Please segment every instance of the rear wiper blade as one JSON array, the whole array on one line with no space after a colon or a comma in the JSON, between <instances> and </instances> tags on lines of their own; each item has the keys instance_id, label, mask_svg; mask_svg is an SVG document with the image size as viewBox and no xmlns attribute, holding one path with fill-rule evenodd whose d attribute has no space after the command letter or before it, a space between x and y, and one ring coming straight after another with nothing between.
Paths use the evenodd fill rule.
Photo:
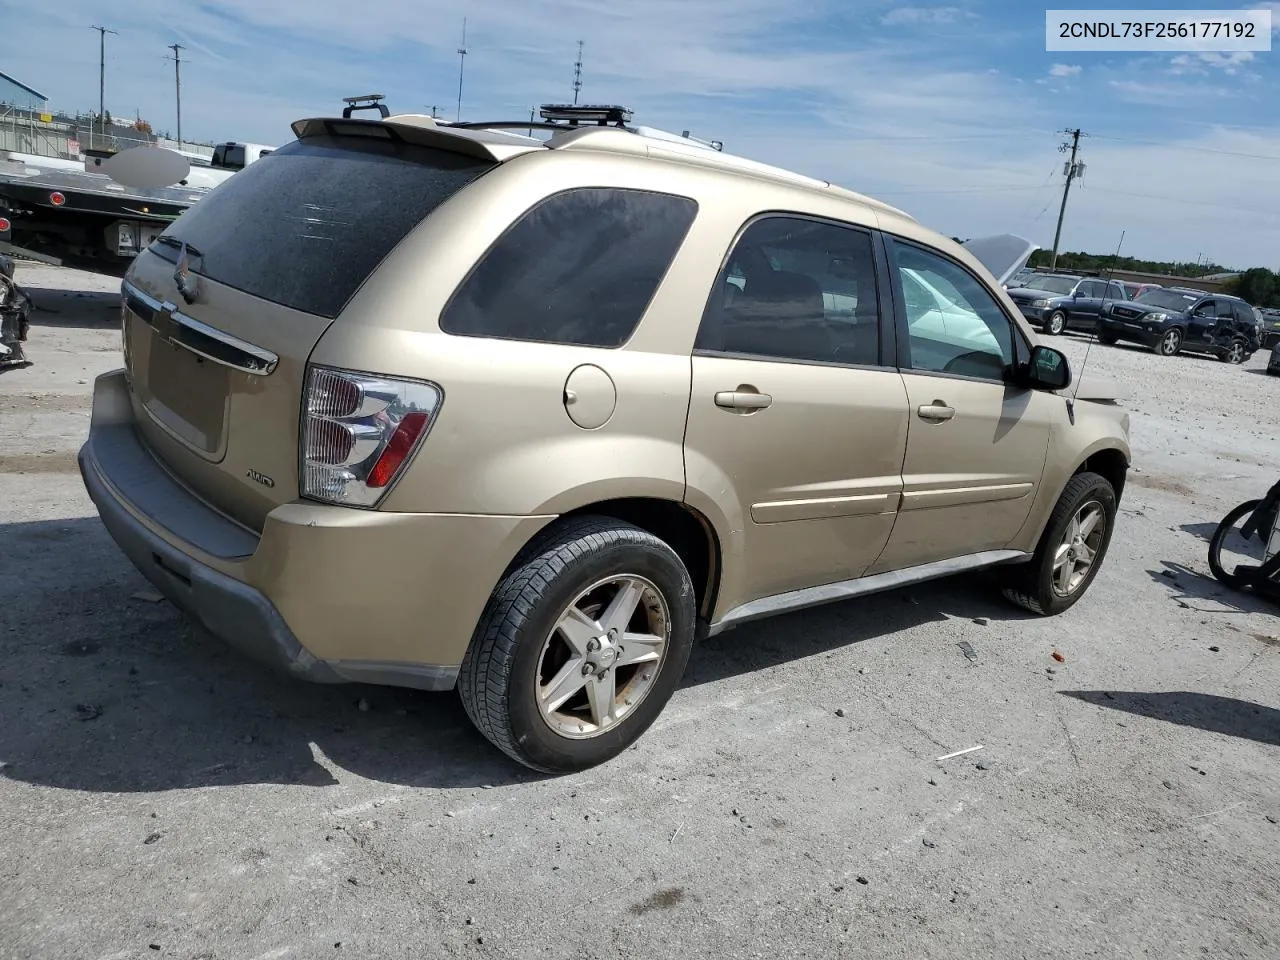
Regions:
<instances>
[{"instance_id":1,"label":"rear wiper blade","mask_svg":"<svg viewBox=\"0 0 1280 960\"><path fill-rule=\"evenodd\" d=\"M190 257L202 258L202 253L195 247L177 238L163 234L155 238L155 242L180 250L185 248Z\"/></svg>"}]
</instances>

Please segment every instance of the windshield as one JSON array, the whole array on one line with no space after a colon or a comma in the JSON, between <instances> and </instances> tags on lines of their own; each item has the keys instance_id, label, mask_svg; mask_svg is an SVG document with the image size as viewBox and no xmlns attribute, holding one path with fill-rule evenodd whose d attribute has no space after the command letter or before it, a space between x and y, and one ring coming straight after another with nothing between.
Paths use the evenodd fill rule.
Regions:
<instances>
[{"instance_id":1,"label":"windshield","mask_svg":"<svg viewBox=\"0 0 1280 960\"><path fill-rule=\"evenodd\" d=\"M1032 278L1028 282L1028 289L1040 290L1051 293L1062 295L1070 294L1079 282L1077 278L1067 277L1045 277Z\"/></svg>"},{"instance_id":2,"label":"windshield","mask_svg":"<svg viewBox=\"0 0 1280 960\"><path fill-rule=\"evenodd\" d=\"M1196 296L1160 288L1146 290L1136 298L1137 302L1181 312L1186 310L1200 298Z\"/></svg>"}]
</instances>

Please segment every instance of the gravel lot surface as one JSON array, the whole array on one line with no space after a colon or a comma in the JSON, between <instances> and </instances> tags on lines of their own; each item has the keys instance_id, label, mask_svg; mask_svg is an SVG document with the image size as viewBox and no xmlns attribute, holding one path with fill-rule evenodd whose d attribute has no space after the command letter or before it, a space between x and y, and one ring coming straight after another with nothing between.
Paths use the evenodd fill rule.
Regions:
<instances>
[{"instance_id":1,"label":"gravel lot surface","mask_svg":"<svg viewBox=\"0 0 1280 960\"><path fill-rule=\"evenodd\" d=\"M455 697L366 687L318 688L271 675L188 627L170 606L133 596L148 587L109 540L82 488L73 457L87 429L93 376L118 365L117 280L21 264L18 278L35 296L28 369L0 375L0 922L0 958L626 957L1278 957L1280 940L1280 609L1221 589L1207 574L1205 540L1225 511L1274 483L1280 451L1280 378L1265 377L1261 353L1244 366L1093 345L1088 370L1125 382L1137 457L1109 560L1087 599L1059 619L1030 619L1004 604L980 575L745 626L701 645L683 687L654 728L620 760L586 774L548 780L514 767L471 730ZM1072 335L1057 340L1078 367L1088 341Z\"/></svg>"}]
</instances>

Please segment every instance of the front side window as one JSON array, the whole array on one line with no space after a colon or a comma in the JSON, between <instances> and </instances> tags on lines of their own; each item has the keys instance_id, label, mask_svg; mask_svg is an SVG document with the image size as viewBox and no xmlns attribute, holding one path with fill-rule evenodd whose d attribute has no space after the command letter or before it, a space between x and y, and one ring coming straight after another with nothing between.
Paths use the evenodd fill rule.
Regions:
<instances>
[{"instance_id":1,"label":"front side window","mask_svg":"<svg viewBox=\"0 0 1280 960\"><path fill-rule=\"evenodd\" d=\"M896 259L898 280L902 288L909 338L910 368L916 370L1001 380L1007 367L1015 361L1012 325L993 297L978 280L956 263L912 244L890 239Z\"/></svg>"},{"instance_id":2,"label":"front side window","mask_svg":"<svg viewBox=\"0 0 1280 960\"><path fill-rule=\"evenodd\" d=\"M869 232L849 226L793 216L767 216L749 225L733 248L706 309L695 346L698 350L777 360L875 366L879 361L879 312L872 241Z\"/></svg>"},{"instance_id":3,"label":"front side window","mask_svg":"<svg viewBox=\"0 0 1280 960\"><path fill-rule=\"evenodd\" d=\"M578 188L549 197L525 213L488 250L445 307L440 319L441 330L456 335L611 348L619 347L632 336L694 220L698 205L690 198L648 191L613 188Z\"/></svg>"}]
</instances>

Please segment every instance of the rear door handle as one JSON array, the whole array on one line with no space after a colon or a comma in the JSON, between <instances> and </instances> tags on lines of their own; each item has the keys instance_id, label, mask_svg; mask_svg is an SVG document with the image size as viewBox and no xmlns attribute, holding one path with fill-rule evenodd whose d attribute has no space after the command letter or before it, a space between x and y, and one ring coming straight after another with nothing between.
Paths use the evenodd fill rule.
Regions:
<instances>
[{"instance_id":1,"label":"rear door handle","mask_svg":"<svg viewBox=\"0 0 1280 960\"><path fill-rule=\"evenodd\" d=\"M765 409L773 403L771 395L756 392L734 391L720 391L715 394L714 401L717 406L723 409L745 411Z\"/></svg>"},{"instance_id":2,"label":"rear door handle","mask_svg":"<svg viewBox=\"0 0 1280 960\"><path fill-rule=\"evenodd\" d=\"M935 421L944 421L952 419L955 414L955 408L946 405L941 401L935 400L932 404L919 406L917 412L919 417L926 420Z\"/></svg>"}]
</instances>

